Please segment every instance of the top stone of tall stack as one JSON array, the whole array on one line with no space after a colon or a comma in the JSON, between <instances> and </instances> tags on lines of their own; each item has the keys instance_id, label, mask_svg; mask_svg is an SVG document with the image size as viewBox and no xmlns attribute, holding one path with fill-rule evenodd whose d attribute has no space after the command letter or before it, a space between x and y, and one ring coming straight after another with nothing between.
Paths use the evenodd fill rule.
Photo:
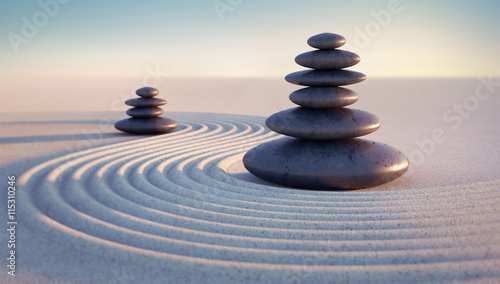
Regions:
<instances>
[{"instance_id":1,"label":"top stone of tall stack","mask_svg":"<svg viewBox=\"0 0 500 284\"><path fill-rule=\"evenodd\" d=\"M143 98L151 98L158 95L159 94L159 90L155 88L151 87L145 87L138 89L136 92L137 95Z\"/></svg>"},{"instance_id":2,"label":"top stone of tall stack","mask_svg":"<svg viewBox=\"0 0 500 284\"><path fill-rule=\"evenodd\" d=\"M335 49L340 47L344 45L346 41L346 39L342 36L337 34L329 33L323 33L310 37L307 42L311 47L324 50L331 49Z\"/></svg>"}]
</instances>

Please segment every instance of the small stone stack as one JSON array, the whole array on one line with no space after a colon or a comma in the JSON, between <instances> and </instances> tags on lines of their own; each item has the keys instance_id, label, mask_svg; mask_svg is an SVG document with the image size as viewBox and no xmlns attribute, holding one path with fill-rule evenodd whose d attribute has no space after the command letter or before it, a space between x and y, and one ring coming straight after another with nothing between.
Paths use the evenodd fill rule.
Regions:
<instances>
[{"instance_id":1,"label":"small stone stack","mask_svg":"<svg viewBox=\"0 0 500 284\"><path fill-rule=\"evenodd\" d=\"M381 124L379 118L368 112L344 107L356 102L358 98L357 94L351 90L339 86L359 83L367 78L364 74L343 69L357 64L360 60L359 56L351 52L336 49L345 44L345 38L339 35L328 33L323 33L310 38L307 43L317 50L304 53L296 57L296 63L310 69L289 74L285 79L290 83L307 86L290 94L290 100L300 106L274 114L266 120L266 125L272 130L287 136L258 146L246 153L243 162L248 171L260 178L271 182L287 186L314 189L356 189L376 186L393 180L404 174L408 167L408 160L401 152L387 145L357 138L377 130Z\"/></svg>"},{"instance_id":2,"label":"small stone stack","mask_svg":"<svg viewBox=\"0 0 500 284\"><path fill-rule=\"evenodd\" d=\"M178 123L174 120L169 118L159 117L164 112L159 106L165 105L168 102L162 99L153 98L159 94L159 92L156 88L148 87L144 87L137 90L136 93L140 98L126 100L125 104L132 106L134 107L126 111L127 115L132 116L132 118L121 120L115 124L115 128L121 131L136 134L159 134L168 132L178 127Z\"/></svg>"}]
</instances>

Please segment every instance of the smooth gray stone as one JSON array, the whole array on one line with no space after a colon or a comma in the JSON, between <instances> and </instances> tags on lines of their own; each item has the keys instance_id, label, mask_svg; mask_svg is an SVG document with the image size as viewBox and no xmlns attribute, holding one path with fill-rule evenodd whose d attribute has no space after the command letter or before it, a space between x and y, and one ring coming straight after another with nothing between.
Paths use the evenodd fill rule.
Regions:
<instances>
[{"instance_id":1,"label":"smooth gray stone","mask_svg":"<svg viewBox=\"0 0 500 284\"><path fill-rule=\"evenodd\" d=\"M317 50L303 53L299 55L295 58L295 62L300 65L306 67L321 70L332 70L346 68L355 65L360 62L360 57L356 54L348 51L340 50Z\"/></svg>"},{"instance_id":2,"label":"smooth gray stone","mask_svg":"<svg viewBox=\"0 0 500 284\"><path fill-rule=\"evenodd\" d=\"M346 40L343 36L337 34L329 33L323 33L310 37L307 42L311 47L321 49L334 49L342 46L345 44Z\"/></svg>"},{"instance_id":3,"label":"smooth gray stone","mask_svg":"<svg viewBox=\"0 0 500 284\"><path fill-rule=\"evenodd\" d=\"M137 95L142 97L145 98L151 98L158 95L159 94L159 90L155 88L151 87L145 87L138 89L136 92Z\"/></svg>"},{"instance_id":4,"label":"smooth gray stone","mask_svg":"<svg viewBox=\"0 0 500 284\"><path fill-rule=\"evenodd\" d=\"M122 120L115 123L115 128L121 131L136 134L159 134L168 132L178 127L178 123L174 120L169 118L157 117L152 118L131 118Z\"/></svg>"},{"instance_id":5,"label":"smooth gray stone","mask_svg":"<svg viewBox=\"0 0 500 284\"><path fill-rule=\"evenodd\" d=\"M358 72L346 70L333 70L329 71L323 70L305 70L292 73L286 76L284 79L290 83L307 86L324 87L332 87L353 84L361 82L365 80L366 76L363 74Z\"/></svg>"},{"instance_id":6,"label":"smooth gray stone","mask_svg":"<svg viewBox=\"0 0 500 284\"><path fill-rule=\"evenodd\" d=\"M347 108L321 109L317 109L298 107L285 110L274 114L267 118L265 123L269 129L284 135L305 139L322 140L344 139L357 137L365 135L375 131L380 127L381 123L380 119L376 116L370 113L359 110Z\"/></svg>"},{"instance_id":7,"label":"smooth gray stone","mask_svg":"<svg viewBox=\"0 0 500 284\"><path fill-rule=\"evenodd\" d=\"M126 101L125 100L125 104L136 107L155 107L164 105L168 102L166 100L155 98L137 98L135 99L130 99Z\"/></svg>"},{"instance_id":8,"label":"smooth gray stone","mask_svg":"<svg viewBox=\"0 0 500 284\"><path fill-rule=\"evenodd\" d=\"M142 118L148 118L160 116L164 112L161 108L157 107L155 107L149 108L151 107L143 108L139 108L135 107L137 108L131 108L126 111L127 115L129 115L133 117Z\"/></svg>"},{"instance_id":9,"label":"smooth gray stone","mask_svg":"<svg viewBox=\"0 0 500 284\"><path fill-rule=\"evenodd\" d=\"M259 145L247 152L243 158L244 167L254 175L264 180L285 186L310 189L331 190L345 190L366 188L380 185L396 179L405 173L409 165L407 157L396 149L385 144L362 139L353 139L329 141L317 141L285 137Z\"/></svg>"},{"instance_id":10,"label":"smooth gray stone","mask_svg":"<svg viewBox=\"0 0 500 284\"><path fill-rule=\"evenodd\" d=\"M292 102L299 105L304 107L315 108L335 108L342 107L350 105L354 103L358 100L358 95L352 90L340 87L309 87L300 89L291 93L289 97Z\"/></svg>"}]
</instances>

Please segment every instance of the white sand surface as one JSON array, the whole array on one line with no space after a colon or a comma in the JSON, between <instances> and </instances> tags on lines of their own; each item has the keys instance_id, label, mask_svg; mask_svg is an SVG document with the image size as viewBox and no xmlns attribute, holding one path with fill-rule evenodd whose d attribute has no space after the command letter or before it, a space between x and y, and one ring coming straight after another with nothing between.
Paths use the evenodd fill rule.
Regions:
<instances>
[{"instance_id":1,"label":"white sand surface","mask_svg":"<svg viewBox=\"0 0 500 284\"><path fill-rule=\"evenodd\" d=\"M487 98L477 99L477 107L472 107L479 80L385 80L369 81L352 88L359 92L360 101L351 107L370 111L382 119L383 125L378 131L365 137L397 147L410 157L410 169L403 177L388 184L366 190L326 192L294 189L271 185L252 176L241 165L241 155L254 146L279 136L263 126L264 116L291 106L287 98L290 88L283 82L255 81L238 92L238 88L209 97L199 96L195 104L181 103L180 96L167 95L166 115L180 121L180 127L172 133L158 136L136 136L117 132L111 125L125 114L110 110L90 111L94 102L81 106L46 106L51 111L70 110L74 112L44 112L44 103L53 102L47 97L40 101L38 112L21 113L13 103L12 111L0 115L1 174L7 188L7 175L17 176L16 277L7 276L6 257L2 257L1 283L212 283L257 282L270 283L395 282L500 281L500 214L498 205L500 198L500 124L500 99L496 90ZM6 230L0 230L2 256L8 256ZM6 197L4 193L0 207L2 220L7 220ZM464 105L462 114L454 114L454 105ZM273 90L277 95L262 94L265 89ZM2 97L5 89L14 87L3 84ZM102 101L113 101L109 94ZM249 90L263 90L250 95ZM225 82L237 86L237 81Z\"/></svg>"}]
</instances>

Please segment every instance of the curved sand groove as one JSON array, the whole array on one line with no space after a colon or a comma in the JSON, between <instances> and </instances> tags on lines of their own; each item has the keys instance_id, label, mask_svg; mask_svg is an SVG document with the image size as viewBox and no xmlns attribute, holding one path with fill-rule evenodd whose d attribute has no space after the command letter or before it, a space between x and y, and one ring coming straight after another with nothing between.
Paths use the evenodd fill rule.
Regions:
<instances>
[{"instance_id":1,"label":"curved sand groove","mask_svg":"<svg viewBox=\"0 0 500 284\"><path fill-rule=\"evenodd\" d=\"M430 281L465 280L480 277L500 277L500 180L472 184L433 188L338 192L308 191L259 184L241 180L228 174L228 167L239 161L248 149L279 136L267 129L260 118L219 115L209 120L180 121L179 129L167 135L142 138L65 155L43 163L27 171L19 180L19 196L26 204L19 210L22 221L39 232L77 249L86 250L98 256L155 267L175 266L178 273L189 273L193 268L211 275L230 275L236 279L257 280L256 275L267 281L324 281L333 277L339 280L402 281Z\"/></svg>"}]
</instances>

